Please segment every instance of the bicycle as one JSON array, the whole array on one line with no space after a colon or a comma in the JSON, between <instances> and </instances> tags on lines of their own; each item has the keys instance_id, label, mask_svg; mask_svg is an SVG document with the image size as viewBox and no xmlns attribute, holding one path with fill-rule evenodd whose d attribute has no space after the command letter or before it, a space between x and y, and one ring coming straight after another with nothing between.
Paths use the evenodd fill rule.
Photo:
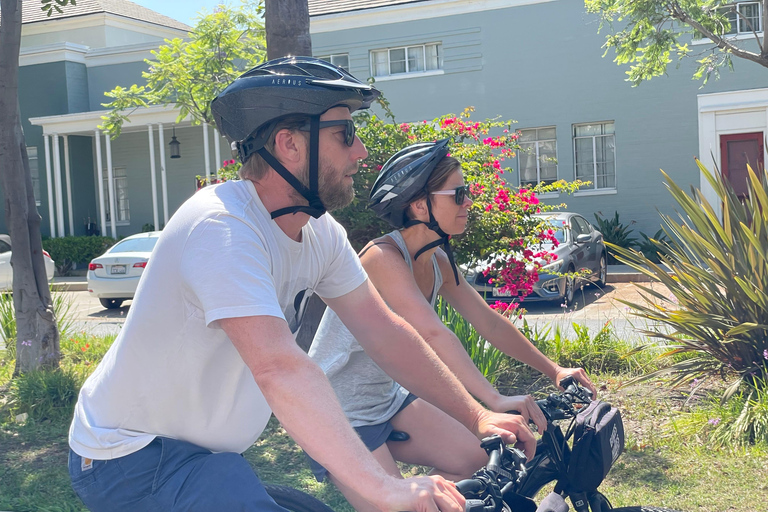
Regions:
<instances>
[{"instance_id":1,"label":"bicycle","mask_svg":"<svg viewBox=\"0 0 768 512\"><path fill-rule=\"evenodd\" d=\"M481 444L489 456L488 464L474 474L472 478L458 482L456 486L467 499L466 512L565 512L569 508L564 498L569 498L576 512L677 512L670 509L646 506L613 508L609 501L597 488L623 448L623 427L619 414L611 417L613 431L607 433L612 449L603 464L592 464L575 472L570 466L573 461L574 450L578 450L579 457L584 453L584 446L576 447L579 442L587 442L585 437L579 437L574 425L579 412L588 413L608 404L591 400L591 394L570 376L560 382L565 391L551 394L546 398L536 401L547 421L547 427L537 445L535 456L528 462L521 450L505 445L498 435L484 439ZM537 506L533 499L542 488L552 481L557 481L554 490ZM556 422L567 419L574 420L565 434ZM578 480L591 482L586 486L578 484ZM573 446L569 446L568 439L574 437ZM596 438L590 435L590 441Z\"/></svg>"}]
</instances>

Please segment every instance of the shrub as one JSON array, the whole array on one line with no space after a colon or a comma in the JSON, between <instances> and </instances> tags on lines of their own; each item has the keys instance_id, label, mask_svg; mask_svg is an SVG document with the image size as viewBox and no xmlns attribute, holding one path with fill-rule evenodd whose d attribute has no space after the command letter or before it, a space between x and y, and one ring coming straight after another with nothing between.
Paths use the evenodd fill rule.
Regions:
<instances>
[{"instance_id":1,"label":"shrub","mask_svg":"<svg viewBox=\"0 0 768 512\"><path fill-rule=\"evenodd\" d=\"M660 263L660 258L659 253L664 253L664 245L667 241L667 237L662 228L660 229L652 237L648 237L645 233L641 232L640 233L642 240L635 243L637 249L649 260L655 263Z\"/></svg>"},{"instance_id":2,"label":"shrub","mask_svg":"<svg viewBox=\"0 0 768 512\"><path fill-rule=\"evenodd\" d=\"M614 246L625 248L629 248L636 244L636 239L629 235L633 232L629 227L621 223L619 219L619 214L616 210L613 220L602 217L602 212L598 212L594 214L598 226L598 230L603 236L605 242ZM614 264L617 262L614 251L609 246L608 251L608 264ZM630 224L634 224L634 220Z\"/></svg>"},{"instance_id":3,"label":"shrub","mask_svg":"<svg viewBox=\"0 0 768 512\"><path fill-rule=\"evenodd\" d=\"M440 297L436 304L436 311L443 322L459 339L475 365L492 385L498 377L500 368L506 357L505 355L479 335L475 329L457 312L450 305L447 301Z\"/></svg>"},{"instance_id":4,"label":"shrub","mask_svg":"<svg viewBox=\"0 0 768 512\"><path fill-rule=\"evenodd\" d=\"M16 335L17 331L13 296L9 293L4 293L0 295L0 333L6 346L6 352L9 359L15 359L16 353ZM73 297L67 293L51 291L51 295L58 329L61 338L68 336L74 325L75 320L71 313L71 309L73 305Z\"/></svg>"},{"instance_id":5,"label":"shrub","mask_svg":"<svg viewBox=\"0 0 768 512\"><path fill-rule=\"evenodd\" d=\"M73 264L88 263L94 258L99 256L103 253L116 242L114 238L102 236L66 236L66 237L43 239L43 247L51 256L55 263L56 268L60 275L67 275L72 268Z\"/></svg>"},{"instance_id":6,"label":"shrub","mask_svg":"<svg viewBox=\"0 0 768 512\"><path fill-rule=\"evenodd\" d=\"M700 170L714 190L722 207L722 222L716 210L697 188L689 196L665 174L666 185L681 208L679 218L662 215L664 232L670 240L663 242L653 241L663 252L660 259L672 273L651 261L638 251L613 246L621 260L650 277L652 281L664 284L672 294L667 296L644 285L637 285L642 291L643 303L622 302L633 308L635 315L651 321L647 333L658 340L668 354L690 353L694 356L644 376L648 378L671 374L674 385L709 376L737 375L722 397L724 401L730 398L742 384L757 389L765 385L768 354L768 191L768 173L764 170L758 174L749 168L748 196L742 200L737 196L729 182L718 172L714 174L697 161Z\"/></svg>"},{"instance_id":7,"label":"shrub","mask_svg":"<svg viewBox=\"0 0 768 512\"><path fill-rule=\"evenodd\" d=\"M72 370L63 369L35 371L19 375L11 381L9 392L9 410L12 416L26 413L34 421L52 420L50 421L65 420L72 416L80 387L83 381L81 376Z\"/></svg>"}]
</instances>

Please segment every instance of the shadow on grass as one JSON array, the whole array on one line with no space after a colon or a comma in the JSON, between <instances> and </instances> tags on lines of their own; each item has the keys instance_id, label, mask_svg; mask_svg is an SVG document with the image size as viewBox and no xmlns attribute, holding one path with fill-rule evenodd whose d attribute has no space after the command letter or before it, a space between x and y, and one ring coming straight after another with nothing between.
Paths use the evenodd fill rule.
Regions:
<instances>
[{"instance_id":1,"label":"shadow on grass","mask_svg":"<svg viewBox=\"0 0 768 512\"><path fill-rule=\"evenodd\" d=\"M673 461L651 450L644 450L640 451L629 451L624 453L611 470L607 478L611 482L620 483L625 486L634 487L642 487L657 491L678 485L678 481L667 476L666 471L673 465Z\"/></svg>"}]
</instances>

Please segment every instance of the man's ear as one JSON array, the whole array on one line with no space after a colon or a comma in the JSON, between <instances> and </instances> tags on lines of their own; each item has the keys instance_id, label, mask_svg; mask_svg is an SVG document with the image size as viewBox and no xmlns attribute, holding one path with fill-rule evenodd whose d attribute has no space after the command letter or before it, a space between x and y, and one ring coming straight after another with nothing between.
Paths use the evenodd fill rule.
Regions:
<instances>
[{"instance_id":1,"label":"man's ear","mask_svg":"<svg viewBox=\"0 0 768 512\"><path fill-rule=\"evenodd\" d=\"M275 136L274 155L277 160L285 166L295 167L301 165L306 153L306 139L297 131L292 131L286 128L279 130Z\"/></svg>"}]
</instances>

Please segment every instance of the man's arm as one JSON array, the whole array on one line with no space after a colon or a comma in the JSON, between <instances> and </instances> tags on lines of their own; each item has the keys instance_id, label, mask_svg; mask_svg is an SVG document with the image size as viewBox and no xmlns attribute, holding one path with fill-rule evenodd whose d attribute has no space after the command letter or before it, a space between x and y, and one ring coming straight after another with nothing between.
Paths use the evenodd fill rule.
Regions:
<instances>
[{"instance_id":1,"label":"man's arm","mask_svg":"<svg viewBox=\"0 0 768 512\"><path fill-rule=\"evenodd\" d=\"M248 317L221 319L220 324L250 369L256 382L279 421L294 440L338 479L381 509L387 511L463 511L464 501L453 485L438 477L425 477L403 480L387 475L349 425L330 385L320 368L297 346L285 321L271 316Z\"/></svg>"},{"instance_id":2,"label":"man's arm","mask_svg":"<svg viewBox=\"0 0 768 512\"><path fill-rule=\"evenodd\" d=\"M459 421L480 438L497 433L508 443L517 443L530 459L535 452L535 438L523 420L517 416L492 413L475 401L453 374L419 335L414 328L391 311L368 280L352 292L337 298L324 300L336 313L372 359L395 380L420 397L428 401Z\"/></svg>"}]
</instances>

